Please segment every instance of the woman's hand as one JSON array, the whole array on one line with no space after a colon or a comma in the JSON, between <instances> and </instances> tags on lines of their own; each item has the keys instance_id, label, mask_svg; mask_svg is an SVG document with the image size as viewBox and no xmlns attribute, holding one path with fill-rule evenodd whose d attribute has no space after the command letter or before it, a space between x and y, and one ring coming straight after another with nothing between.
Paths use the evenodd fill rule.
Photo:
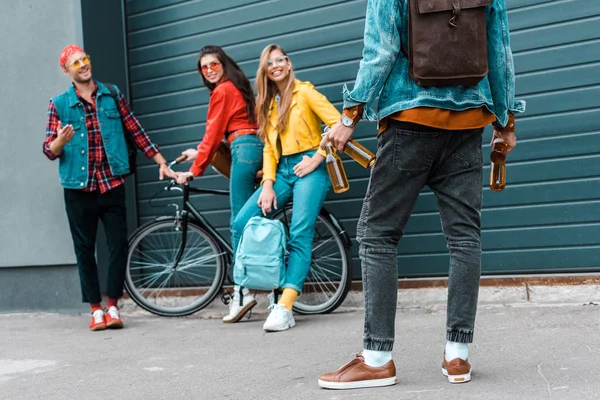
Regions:
<instances>
[{"instance_id":1,"label":"woman's hand","mask_svg":"<svg viewBox=\"0 0 600 400\"><path fill-rule=\"evenodd\" d=\"M322 155L320 159L313 157L312 158L305 155L299 163L295 165L293 169L296 176L300 177L300 178L308 175L316 169L322 160Z\"/></svg>"},{"instance_id":2,"label":"woman's hand","mask_svg":"<svg viewBox=\"0 0 600 400\"><path fill-rule=\"evenodd\" d=\"M198 152L196 149L188 149L182 152L183 157L184 156L186 156L186 159L182 161L192 161L196 159Z\"/></svg>"},{"instance_id":3,"label":"woman's hand","mask_svg":"<svg viewBox=\"0 0 600 400\"><path fill-rule=\"evenodd\" d=\"M187 184L191 178L195 177L194 176L192 172L179 172L181 173L177 173L177 177L176 179L178 184L183 185Z\"/></svg>"},{"instance_id":4,"label":"woman's hand","mask_svg":"<svg viewBox=\"0 0 600 400\"><path fill-rule=\"evenodd\" d=\"M263 216L267 216L267 214L271 212L273 208L277 211L277 202L276 195L272 187L273 183L272 181L267 181L263 183L263 188L258 200L257 205L262 209Z\"/></svg>"}]
</instances>

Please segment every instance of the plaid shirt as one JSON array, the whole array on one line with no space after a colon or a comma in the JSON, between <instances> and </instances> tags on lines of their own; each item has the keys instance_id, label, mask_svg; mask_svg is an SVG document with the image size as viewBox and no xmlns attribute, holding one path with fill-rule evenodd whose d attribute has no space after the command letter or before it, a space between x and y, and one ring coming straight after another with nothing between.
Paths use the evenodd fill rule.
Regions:
<instances>
[{"instance_id":1,"label":"plaid shirt","mask_svg":"<svg viewBox=\"0 0 600 400\"><path fill-rule=\"evenodd\" d=\"M124 177L112 175L102 140L96 110L96 104L97 86L92 94L93 104L82 98L76 88L75 89L78 97L84 106L86 114L86 127L88 135L88 185L81 190L90 192L99 189L102 194L113 189L124 183ZM119 102L118 107L125 132L133 137L136 146L144 153L146 157L151 158L159 152L159 148L153 144L141 125L131 110L127 101L119 91ZM57 137L57 126L59 118L56 107L51 101L48 107L46 131L46 138L43 145L43 152L49 159L53 160L60 157L53 154L50 150L50 145Z\"/></svg>"}]
</instances>

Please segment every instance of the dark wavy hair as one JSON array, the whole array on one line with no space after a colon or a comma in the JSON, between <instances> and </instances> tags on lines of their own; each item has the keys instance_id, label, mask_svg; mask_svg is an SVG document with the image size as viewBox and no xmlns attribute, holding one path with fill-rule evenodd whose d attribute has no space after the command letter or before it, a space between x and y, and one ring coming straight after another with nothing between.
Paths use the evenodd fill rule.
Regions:
<instances>
[{"instance_id":1,"label":"dark wavy hair","mask_svg":"<svg viewBox=\"0 0 600 400\"><path fill-rule=\"evenodd\" d=\"M201 68L201 58L207 55L215 55L223 67L224 76L233 83L236 88L240 91L246 104L246 111L251 122L256 123L255 102L255 97L249 81L242 70L232 58L227 55L221 47L214 45L209 45L202 48L200 51L197 64L198 71L206 87L211 91L215 89L216 85L207 80L202 73Z\"/></svg>"}]
</instances>

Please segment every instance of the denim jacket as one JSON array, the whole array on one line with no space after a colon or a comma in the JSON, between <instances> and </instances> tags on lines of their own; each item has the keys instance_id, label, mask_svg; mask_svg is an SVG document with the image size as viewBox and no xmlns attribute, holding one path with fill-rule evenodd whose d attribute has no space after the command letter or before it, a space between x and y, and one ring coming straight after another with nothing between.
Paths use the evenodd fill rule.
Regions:
<instances>
[{"instance_id":1,"label":"denim jacket","mask_svg":"<svg viewBox=\"0 0 600 400\"><path fill-rule=\"evenodd\" d=\"M488 75L475 86L423 87L416 84L410 77L408 71L408 58L400 51L401 43L408 49L408 0L369 0L366 15L363 56L352 92L344 85L344 109L361 104L366 104L363 117L373 121L386 117L396 112L417 107L434 107L458 111L485 106L495 115L499 124L505 126L508 122L508 113L520 113L525 111L525 101L515 100L515 77L512 53L510 47L508 21L505 0L495 0L487 7ZM379 97L377 114L369 108L377 97Z\"/></svg>"},{"instance_id":2,"label":"denim jacket","mask_svg":"<svg viewBox=\"0 0 600 400\"><path fill-rule=\"evenodd\" d=\"M68 189L80 189L86 187L88 182L88 159L89 155L88 142L88 134L86 124L86 113L83 105L77 96L74 86L72 84L65 92L52 99L61 121L64 125L72 124L75 136L65 146L59 158L59 174L62 186ZM96 100L98 121L101 129L102 140L109 164L111 172L114 176L124 175L129 172L129 164L127 146L124 136L121 117L115 101L111 96L107 87L101 83L96 81L98 88L98 92Z\"/></svg>"}]
</instances>

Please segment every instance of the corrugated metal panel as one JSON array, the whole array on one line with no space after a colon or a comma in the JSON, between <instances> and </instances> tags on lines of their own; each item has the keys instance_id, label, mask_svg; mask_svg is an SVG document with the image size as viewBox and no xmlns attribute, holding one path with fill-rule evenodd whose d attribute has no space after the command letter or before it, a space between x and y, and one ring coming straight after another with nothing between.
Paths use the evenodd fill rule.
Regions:
<instances>
[{"instance_id":1,"label":"corrugated metal panel","mask_svg":"<svg viewBox=\"0 0 600 400\"><path fill-rule=\"evenodd\" d=\"M600 173L600 134L600 3L586 0L551 1L535 0L507 0L516 68L518 96L528 101L527 114L518 121L519 147L511 154L508 172L509 187L500 194L484 191L484 273L598 268L600 250L595 240L600 232L598 213ZM248 76L254 78L260 50L274 41L288 50L299 79L310 81L341 109L341 86L354 80L361 54L366 1L305 0L301 2L279 1L222 0L218 2L162 0L127 1L129 54L132 97L137 114L168 158L173 158L183 149L194 146L202 138L208 96L195 69L198 49L207 44L220 44L237 61ZM400 276L444 275L447 271L448 259L433 193L423 190L399 248ZM347 160L345 164L352 190L340 195L330 194L327 203L354 236L360 207L368 181L368 172ZM141 223L165 212L166 208L151 208L148 203L149 197L163 186L156 181L156 168L141 158L138 179L139 217ZM229 213L221 197L199 196L194 200L226 237ZM361 123L356 134L367 147L375 150L374 124ZM227 181L209 172L198 184L208 187L227 188ZM157 201L162 205L173 199Z\"/></svg>"}]
</instances>

